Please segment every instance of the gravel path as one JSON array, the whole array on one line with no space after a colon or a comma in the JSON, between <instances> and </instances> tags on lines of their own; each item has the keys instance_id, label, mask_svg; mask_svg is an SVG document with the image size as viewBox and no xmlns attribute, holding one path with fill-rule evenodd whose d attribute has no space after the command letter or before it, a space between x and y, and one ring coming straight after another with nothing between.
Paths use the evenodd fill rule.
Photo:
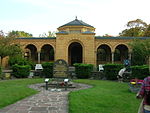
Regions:
<instances>
[{"instance_id":1,"label":"gravel path","mask_svg":"<svg viewBox=\"0 0 150 113\"><path fill-rule=\"evenodd\" d=\"M49 88L48 90L44 90L46 89L40 86L46 85L43 83L41 84L35 84L28 87L41 91L38 94L31 96L19 101L14 104L8 106L0 110L0 113L68 113L68 93L71 91L79 90L82 89L91 88L91 86L83 84L72 83L75 84L76 88L68 88L68 90L66 91L63 89L60 90L62 91L51 91L55 89Z\"/></svg>"}]
</instances>

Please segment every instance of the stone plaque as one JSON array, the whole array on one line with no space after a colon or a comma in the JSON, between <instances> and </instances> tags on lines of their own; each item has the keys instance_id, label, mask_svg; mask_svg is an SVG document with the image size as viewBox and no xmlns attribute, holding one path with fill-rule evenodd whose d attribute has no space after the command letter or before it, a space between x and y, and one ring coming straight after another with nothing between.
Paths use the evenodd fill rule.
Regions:
<instances>
[{"instance_id":1,"label":"stone plaque","mask_svg":"<svg viewBox=\"0 0 150 113\"><path fill-rule=\"evenodd\" d=\"M66 61L61 59L60 59L56 61L55 60L53 67L53 77L58 78L67 78L68 76L68 65Z\"/></svg>"}]
</instances>

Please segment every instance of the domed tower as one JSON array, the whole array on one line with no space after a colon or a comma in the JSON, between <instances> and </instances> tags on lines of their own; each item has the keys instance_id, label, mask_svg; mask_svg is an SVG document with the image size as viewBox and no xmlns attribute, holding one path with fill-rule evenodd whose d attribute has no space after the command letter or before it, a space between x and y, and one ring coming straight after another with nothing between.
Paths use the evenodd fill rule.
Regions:
<instances>
[{"instance_id":1,"label":"domed tower","mask_svg":"<svg viewBox=\"0 0 150 113\"><path fill-rule=\"evenodd\" d=\"M58 59L62 59L66 60L69 64L69 65L73 65L75 63L82 63L91 64L95 64L95 57L94 48L95 32L94 34L95 29L94 27L76 18L76 19L68 23L63 25L58 28L58 33L55 34L57 35L56 42L56 60Z\"/></svg>"}]
</instances>

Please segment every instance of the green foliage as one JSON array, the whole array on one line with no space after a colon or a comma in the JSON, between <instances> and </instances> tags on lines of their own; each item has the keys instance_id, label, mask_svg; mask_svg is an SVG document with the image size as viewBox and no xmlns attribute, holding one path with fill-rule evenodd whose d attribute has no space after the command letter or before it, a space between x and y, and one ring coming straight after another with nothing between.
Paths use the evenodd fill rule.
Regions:
<instances>
[{"instance_id":1,"label":"green foliage","mask_svg":"<svg viewBox=\"0 0 150 113\"><path fill-rule=\"evenodd\" d=\"M32 89L28 87L29 85L37 83L42 83L43 81L43 79L18 79L14 80L10 80L0 81L0 108L2 108L9 105L14 103L17 102L17 101L29 96L30 96L37 93L38 91Z\"/></svg>"},{"instance_id":2,"label":"green foliage","mask_svg":"<svg viewBox=\"0 0 150 113\"><path fill-rule=\"evenodd\" d=\"M14 56L10 56L9 61L8 62L10 66L12 66L16 64L21 65L30 65L32 70L34 70L35 66L35 63L30 60L28 60L24 58L20 55L16 55Z\"/></svg>"},{"instance_id":3,"label":"green foliage","mask_svg":"<svg viewBox=\"0 0 150 113\"><path fill-rule=\"evenodd\" d=\"M76 82L92 85L93 87L88 89L82 90L77 91L69 93L69 113L136 113L137 111L141 100L136 99L134 93L129 92L129 88L128 84L124 83L120 83L111 81L93 80L87 80L83 79L81 80L76 80Z\"/></svg>"},{"instance_id":4,"label":"green foliage","mask_svg":"<svg viewBox=\"0 0 150 113\"><path fill-rule=\"evenodd\" d=\"M93 71L93 65L91 64L87 64L75 63L74 65L75 67L75 71L78 79L79 78L83 78L81 79L85 78L89 78L91 74L91 71Z\"/></svg>"},{"instance_id":5,"label":"green foliage","mask_svg":"<svg viewBox=\"0 0 150 113\"><path fill-rule=\"evenodd\" d=\"M132 50L132 63L131 61L132 65L142 65L146 64L146 62L148 59L150 55L150 40L149 39L143 40L142 41L138 39L134 40L129 44L131 46Z\"/></svg>"},{"instance_id":6,"label":"green foliage","mask_svg":"<svg viewBox=\"0 0 150 113\"><path fill-rule=\"evenodd\" d=\"M42 73L43 76L48 78L52 78L53 76L53 62L44 62L46 63L42 63L43 70Z\"/></svg>"},{"instance_id":7,"label":"green foliage","mask_svg":"<svg viewBox=\"0 0 150 113\"><path fill-rule=\"evenodd\" d=\"M150 37L150 25L148 25L147 29L145 30L147 31L145 31L143 36L146 37Z\"/></svg>"},{"instance_id":8,"label":"green foliage","mask_svg":"<svg viewBox=\"0 0 150 113\"><path fill-rule=\"evenodd\" d=\"M117 78L118 73L121 68L123 68L123 65L121 64L106 64L102 67L104 67L104 73L107 79L110 80L116 80Z\"/></svg>"},{"instance_id":9,"label":"green foliage","mask_svg":"<svg viewBox=\"0 0 150 113\"><path fill-rule=\"evenodd\" d=\"M12 56L10 57L8 62L10 66L12 66L16 64L21 65L27 65L27 60L25 59L20 55L15 55L17 56Z\"/></svg>"},{"instance_id":10,"label":"green foliage","mask_svg":"<svg viewBox=\"0 0 150 113\"><path fill-rule=\"evenodd\" d=\"M16 31L12 30L12 31L8 33L8 37L16 37L14 38L21 37L32 37L32 34L22 31Z\"/></svg>"},{"instance_id":11,"label":"green foliage","mask_svg":"<svg viewBox=\"0 0 150 113\"><path fill-rule=\"evenodd\" d=\"M132 28L123 30L121 33L119 33L120 36L125 37L139 37L143 36L143 33L145 32L141 31L141 28L135 27L137 28Z\"/></svg>"},{"instance_id":12,"label":"green foliage","mask_svg":"<svg viewBox=\"0 0 150 113\"><path fill-rule=\"evenodd\" d=\"M4 36L0 31L0 53L1 61L4 57L8 56L12 56L17 54L21 54L22 52L22 51L19 44L12 44L12 41L15 39L12 37L8 37Z\"/></svg>"},{"instance_id":13,"label":"green foliage","mask_svg":"<svg viewBox=\"0 0 150 113\"><path fill-rule=\"evenodd\" d=\"M12 73L14 77L19 78L25 78L29 76L30 70L31 67L28 65L20 65L16 64L12 66L13 73L12 71Z\"/></svg>"},{"instance_id":14,"label":"green foliage","mask_svg":"<svg viewBox=\"0 0 150 113\"><path fill-rule=\"evenodd\" d=\"M149 75L149 67L147 65L143 65L141 66L131 66L132 72L132 78L136 78L143 79Z\"/></svg>"},{"instance_id":15,"label":"green foliage","mask_svg":"<svg viewBox=\"0 0 150 113\"><path fill-rule=\"evenodd\" d=\"M144 34L147 28L147 23L143 21L140 19L135 19L137 20L132 20L127 23L127 29L123 30L120 34L119 32L119 35L125 37L123 36L130 37L142 37Z\"/></svg>"}]
</instances>

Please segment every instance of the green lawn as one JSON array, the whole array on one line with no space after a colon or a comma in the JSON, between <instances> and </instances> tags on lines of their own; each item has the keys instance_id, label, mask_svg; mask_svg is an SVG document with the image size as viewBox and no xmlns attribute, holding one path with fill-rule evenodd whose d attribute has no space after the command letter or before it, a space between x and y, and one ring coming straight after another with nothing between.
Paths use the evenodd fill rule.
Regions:
<instances>
[{"instance_id":1,"label":"green lawn","mask_svg":"<svg viewBox=\"0 0 150 113\"><path fill-rule=\"evenodd\" d=\"M69 95L69 113L137 113L138 105L139 107L140 100L136 100L135 95L137 94L129 92L127 83L121 83L109 81L91 80L76 80L76 82L79 82L88 84L93 85L93 88L88 89L84 90L77 91L75 92L71 92Z\"/></svg>"},{"instance_id":2,"label":"green lawn","mask_svg":"<svg viewBox=\"0 0 150 113\"><path fill-rule=\"evenodd\" d=\"M14 103L19 100L31 95L35 94L39 91L36 91L27 87L27 86L31 84L43 82L45 80L41 79L19 79L15 80L6 80L0 81L0 108L1 108L10 104Z\"/></svg>"}]
</instances>

